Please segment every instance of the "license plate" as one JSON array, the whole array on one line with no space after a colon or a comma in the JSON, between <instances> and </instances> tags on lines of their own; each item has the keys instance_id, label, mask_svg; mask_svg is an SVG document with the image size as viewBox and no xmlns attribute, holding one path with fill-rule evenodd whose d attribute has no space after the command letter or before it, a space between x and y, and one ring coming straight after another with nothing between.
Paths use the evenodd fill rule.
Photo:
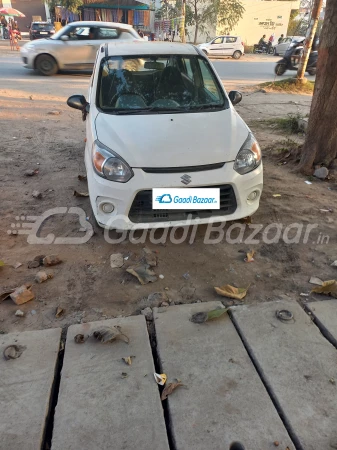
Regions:
<instances>
[{"instance_id":1,"label":"license plate","mask_svg":"<svg viewBox=\"0 0 337 450\"><path fill-rule=\"evenodd\" d=\"M47 33L49 32L40 32L40 34L45 35L49 34Z\"/></svg>"},{"instance_id":2,"label":"license plate","mask_svg":"<svg viewBox=\"0 0 337 450\"><path fill-rule=\"evenodd\" d=\"M154 188L152 191L152 208L158 210L158 209L173 210L181 209L186 210L209 210L220 209L220 188Z\"/></svg>"}]
</instances>

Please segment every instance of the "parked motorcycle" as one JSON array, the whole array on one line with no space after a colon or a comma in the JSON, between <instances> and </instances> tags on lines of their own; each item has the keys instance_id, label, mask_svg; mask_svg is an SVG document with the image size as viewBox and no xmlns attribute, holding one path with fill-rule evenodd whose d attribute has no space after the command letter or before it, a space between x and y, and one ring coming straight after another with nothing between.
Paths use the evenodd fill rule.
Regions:
<instances>
[{"instance_id":1,"label":"parked motorcycle","mask_svg":"<svg viewBox=\"0 0 337 450\"><path fill-rule=\"evenodd\" d=\"M273 54L273 47L271 43L269 42L268 44L258 45L260 44L255 44L253 49L253 53L258 54L264 54L262 53L269 54Z\"/></svg>"},{"instance_id":2,"label":"parked motorcycle","mask_svg":"<svg viewBox=\"0 0 337 450\"><path fill-rule=\"evenodd\" d=\"M289 47L282 59L278 61L275 67L275 74L279 76L283 75L287 70L293 70L297 71L301 57L303 53L303 43L292 43ZM306 71L311 75L315 75L316 73L318 55L318 51L316 50L311 52L309 58Z\"/></svg>"}]
</instances>

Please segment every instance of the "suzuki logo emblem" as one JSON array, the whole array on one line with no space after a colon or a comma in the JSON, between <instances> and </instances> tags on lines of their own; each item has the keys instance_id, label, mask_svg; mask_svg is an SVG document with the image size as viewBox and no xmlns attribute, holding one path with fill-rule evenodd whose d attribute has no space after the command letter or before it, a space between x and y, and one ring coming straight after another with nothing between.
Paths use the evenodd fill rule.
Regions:
<instances>
[{"instance_id":1,"label":"suzuki logo emblem","mask_svg":"<svg viewBox=\"0 0 337 450\"><path fill-rule=\"evenodd\" d=\"M192 180L192 179L189 175L185 174L181 177L181 182L186 185L188 185Z\"/></svg>"}]
</instances>

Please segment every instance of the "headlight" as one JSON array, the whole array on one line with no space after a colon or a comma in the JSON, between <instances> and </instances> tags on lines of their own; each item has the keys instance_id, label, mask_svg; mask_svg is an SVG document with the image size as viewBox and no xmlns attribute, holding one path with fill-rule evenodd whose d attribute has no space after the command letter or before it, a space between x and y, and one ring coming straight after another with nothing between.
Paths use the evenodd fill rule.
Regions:
<instances>
[{"instance_id":1,"label":"headlight","mask_svg":"<svg viewBox=\"0 0 337 450\"><path fill-rule=\"evenodd\" d=\"M261 154L261 150L254 136L250 132L248 137L238 153L236 159L234 163L234 170L238 172L238 173L242 175L250 172L255 169L260 165L262 158Z\"/></svg>"},{"instance_id":2,"label":"headlight","mask_svg":"<svg viewBox=\"0 0 337 450\"><path fill-rule=\"evenodd\" d=\"M93 146L93 165L96 173L103 178L105 178L112 181L124 183L128 182L134 175L132 170L123 159L111 150L102 144L98 141L96 141Z\"/></svg>"}]
</instances>

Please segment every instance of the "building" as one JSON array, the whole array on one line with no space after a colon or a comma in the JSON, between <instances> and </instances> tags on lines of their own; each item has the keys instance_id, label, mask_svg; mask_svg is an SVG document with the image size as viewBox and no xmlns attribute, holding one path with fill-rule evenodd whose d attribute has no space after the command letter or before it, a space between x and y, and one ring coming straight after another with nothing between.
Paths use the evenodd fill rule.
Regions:
<instances>
[{"instance_id":1,"label":"building","mask_svg":"<svg viewBox=\"0 0 337 450\"><path fill-rule=\"evenodd\" d=\"M26 31L30 24L34 20L39 20L40 17L42 21L50 20L50 15L48 5L41 0L0 0L0 6L2 2L2 7L11 7L16 9L25 14L26 18L14 18L18 23L19 27L21 31Z\"/></svg>"},{"instance_id":2,"label":"building","mask_svg":"<svg viewBox=\"0 0 337 450\"><path fill-rule=\"evenodd\" d=\"M274 33L277 39L281 34L286 35L291 11L300 7L300 0L290 0L286 1L282 0L240 0L245 9L243 16L235 27L231 31L231 35L240 35L245 45L251 46L255 44L259 41L263 34L266 34L267 38ZM224 34L222 28L215 23L214 27L209 27L206 33L198 35L198 43L204 42L218 35ZM194 27L189 27L188 30L190 41L194 34Z\"/></svg>"}]
</instances>

